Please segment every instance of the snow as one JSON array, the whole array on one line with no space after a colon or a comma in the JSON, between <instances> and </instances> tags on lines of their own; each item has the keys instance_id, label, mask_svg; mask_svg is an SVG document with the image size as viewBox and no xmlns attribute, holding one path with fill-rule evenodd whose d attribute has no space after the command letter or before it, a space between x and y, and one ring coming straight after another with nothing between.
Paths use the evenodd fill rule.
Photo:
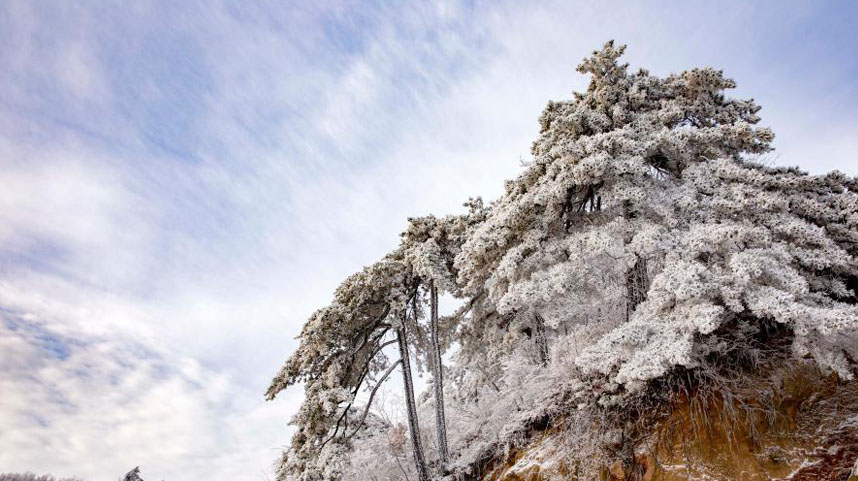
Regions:
<instances>
[{"instance_id":1,"label":"snow","mask_svg":"<svg viewBox=\"0 0 858 481\"><path fill-rule=\"evenodd\" d=\"M766 167L753 162L756 155L769 151L773 132L757 125L759 107L751 100L733 99L723 94L736 83L713 68L694 69L661 79L644 70L633 72L618 61L624 49L610 43L579 65L579 72L592 76L588 90L562 102L550 102L540 117L541 133L533 145L533 160L516 179L506 183L506 194L488 206L472 198L465 214L411 219L398 249L342 282L332 303L313 314L302 331L301 344L272 382L268 397L303 381L308 395L293 423L299 430L285 456L280 478L309 481L347 479L370 469L376 479L401 479L425 454L427 469L442 473L433 436L415 431L445 417L452 469L467 470L484 458L515 446L531 423L552 415L583 416L593 407L613 404L678 368L705 369L710 359L731 355L735 342L747 342L746 350L761 349L748 340L772 323L785 327L792 337L791 355L809 359L844 378L852 378L858 356L858 307L855 289L858 265L858 182L837 172L813 177L795 169ZM413 453L391 448L390 435L403 427L388 424L367 428L364 437L347 440L337 434L357 428L348 414L358 395L392 364L380 347L394 333L412 349L418 370L426 363L443 391L410 399L410 379L404 378ZM426 309L433 287L462 301L463 309L427 324ZM443 377L435 363L449 346L457 347Z\"/></svg>"}]
</instances>

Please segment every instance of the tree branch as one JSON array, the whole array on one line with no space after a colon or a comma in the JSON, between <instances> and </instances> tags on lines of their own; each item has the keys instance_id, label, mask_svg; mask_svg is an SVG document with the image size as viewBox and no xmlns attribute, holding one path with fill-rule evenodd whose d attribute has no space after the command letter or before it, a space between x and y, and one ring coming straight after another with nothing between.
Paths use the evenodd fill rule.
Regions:
<instances>
[{"instance_id":1,"label":"tree branch","mask_svg":"<svg viewBox=\"0 0 858 481\"><path fill-rule=\"evenodd\" d=\"M340 426L347 415L348 411L354 403L354 398L359 390L368 371L368 365L383 348L397 341L395 339L384 343L379 346L372 355L370 355L365 363L358 381L352 394L352 400L345 408L343 412L339 417L335 426L334 432L326 439L321 443L320 448L324 447L327 443L334 439L339 432ZM347 430L347 426L343 428Z\"/></svg>"},{"instance_id":2,"label":"tree branch","mask_svg":"<svg viewBox=\"0 0 858 481\"><path fill-rule=\"evenodd\" d=\"M364 378L369 371L368 367L370 362L374 359L377 354L380 353L383 348L393 343L398 342L394 339L386 342L380 345L376 350L367 360L365 364L361 375L358 382L355 387L352 395L356 395Z\"/></svg>"},{"instance_id":3,"label":"tree branch","mask_svg":"<svg viewBox=\"0 0 858 481\"><path fill-rule=\"evenodd\" d=\"M376 392L382 384L389 376L397 366L403 362L399 359L389 367L387 371L383 375L372 390L370 396L363 413L357 426L351 434L346 436L347 440L355 435L363 425L367 416Z\"/></svg>"}]
</instances>

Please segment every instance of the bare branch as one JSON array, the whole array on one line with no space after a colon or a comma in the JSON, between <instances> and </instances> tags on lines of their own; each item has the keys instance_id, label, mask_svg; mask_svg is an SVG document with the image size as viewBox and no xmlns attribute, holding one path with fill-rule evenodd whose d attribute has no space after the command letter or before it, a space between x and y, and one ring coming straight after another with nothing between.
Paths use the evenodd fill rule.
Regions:
<instances>
[{"instance_id":1,"label":"bare branch","mask_svg":"<svg viewBox=\"0 0 858 481\"><path fill-rule=\"evenodd\" d=\"M370 409L375 395L378 389L398 365L402 363L401 359L393 363L378 381L372 390L359 422L356 428L351 434L346 436L348 440L355 435L363 425Z\"/></svg>"}]
</instances>

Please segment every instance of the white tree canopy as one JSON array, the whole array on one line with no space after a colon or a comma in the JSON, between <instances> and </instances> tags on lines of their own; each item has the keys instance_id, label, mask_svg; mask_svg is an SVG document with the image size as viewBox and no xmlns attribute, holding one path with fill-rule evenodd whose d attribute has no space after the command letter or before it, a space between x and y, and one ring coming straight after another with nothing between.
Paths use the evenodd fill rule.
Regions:
<instances>
[{"instance_id":1,"label":"white tree canopy","mask_svg":"<svg viewBox=\"0 0 858 481\"><path fill-rule=\"evenodd\" d=\"M736 83L712 68L695 69L661 78L618 62L625 48L609 42L577 67L591 79L587 90L566 101L550 102L539 119L541 131L532 148L533 160L490 207L472 199L467 214L411 219L398 249L348 279L337 289L333 303L312 315L301 333L301 344L272 382L268 397L303 381L308 396L292 423L298 428L280 475L304 481L338 479L349 469L350 441L337 433L355 430L359 416L350 414L358 390L392 365L380 350L390 333L402 327L419 353L432 353L433 373L441 373L441 348L456 345L447 389L454 395L448 415L452 458L465 465L480 449L494 446L534 409L538 391L549 404L552 392L597 385L590 397L627 395L679 369L696 369L758 350L780 350L791 357L809 359L847 379L855 376L858 342L858 181L837 172L815 177L795 169L764 166L760 155L771 150L772 131L758 125L760 107L751 100L733 99L724 94ZM430 347L422 328L424 298L433 296L431 285L462 300L461 310L441 320ZM403 469L381 460L377 463L394 477ZM442 392L438 389L433 400L437 419ZM369 453L363 446L358 454L364 463ZM383 442L364 437L367 443L382 446Z\"/></svg>"}]
</instances>

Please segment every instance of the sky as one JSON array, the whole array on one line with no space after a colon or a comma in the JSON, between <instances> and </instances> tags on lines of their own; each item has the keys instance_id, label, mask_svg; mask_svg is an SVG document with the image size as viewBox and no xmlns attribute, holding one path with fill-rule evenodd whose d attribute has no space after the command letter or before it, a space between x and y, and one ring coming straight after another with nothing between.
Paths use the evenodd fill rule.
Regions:
<instances>
[{"instance_id":1,"label":"sky","mask_svg":"<svg viewBox=\"0 0 858 481\"><path fill-rule=\"evenodd\" d=\"M858 176L858 4L847 1L677 2L611 1L267 2L6 0L0 3L0 296L0 472L25 471L111 481L139 464L145 480L263 480L272 478L272 464L291 436L287 423L301 402L301 389L287 391L271 403L262 398L270 379L295 346L300 326L313 310L328 303L338 282L395 247L408 216L462 212L467 197L497 198L505 180L518 174L538 131L537 117L549 99L565 99L588 82L573 70L580 60L609 39L628 44L626 61L660 75L700 66L721 68L740 85L731 95L756 98L764 124L774 128L776 150L763 160L819 173L835 169Z\"/></svg>"}]
</instances>

